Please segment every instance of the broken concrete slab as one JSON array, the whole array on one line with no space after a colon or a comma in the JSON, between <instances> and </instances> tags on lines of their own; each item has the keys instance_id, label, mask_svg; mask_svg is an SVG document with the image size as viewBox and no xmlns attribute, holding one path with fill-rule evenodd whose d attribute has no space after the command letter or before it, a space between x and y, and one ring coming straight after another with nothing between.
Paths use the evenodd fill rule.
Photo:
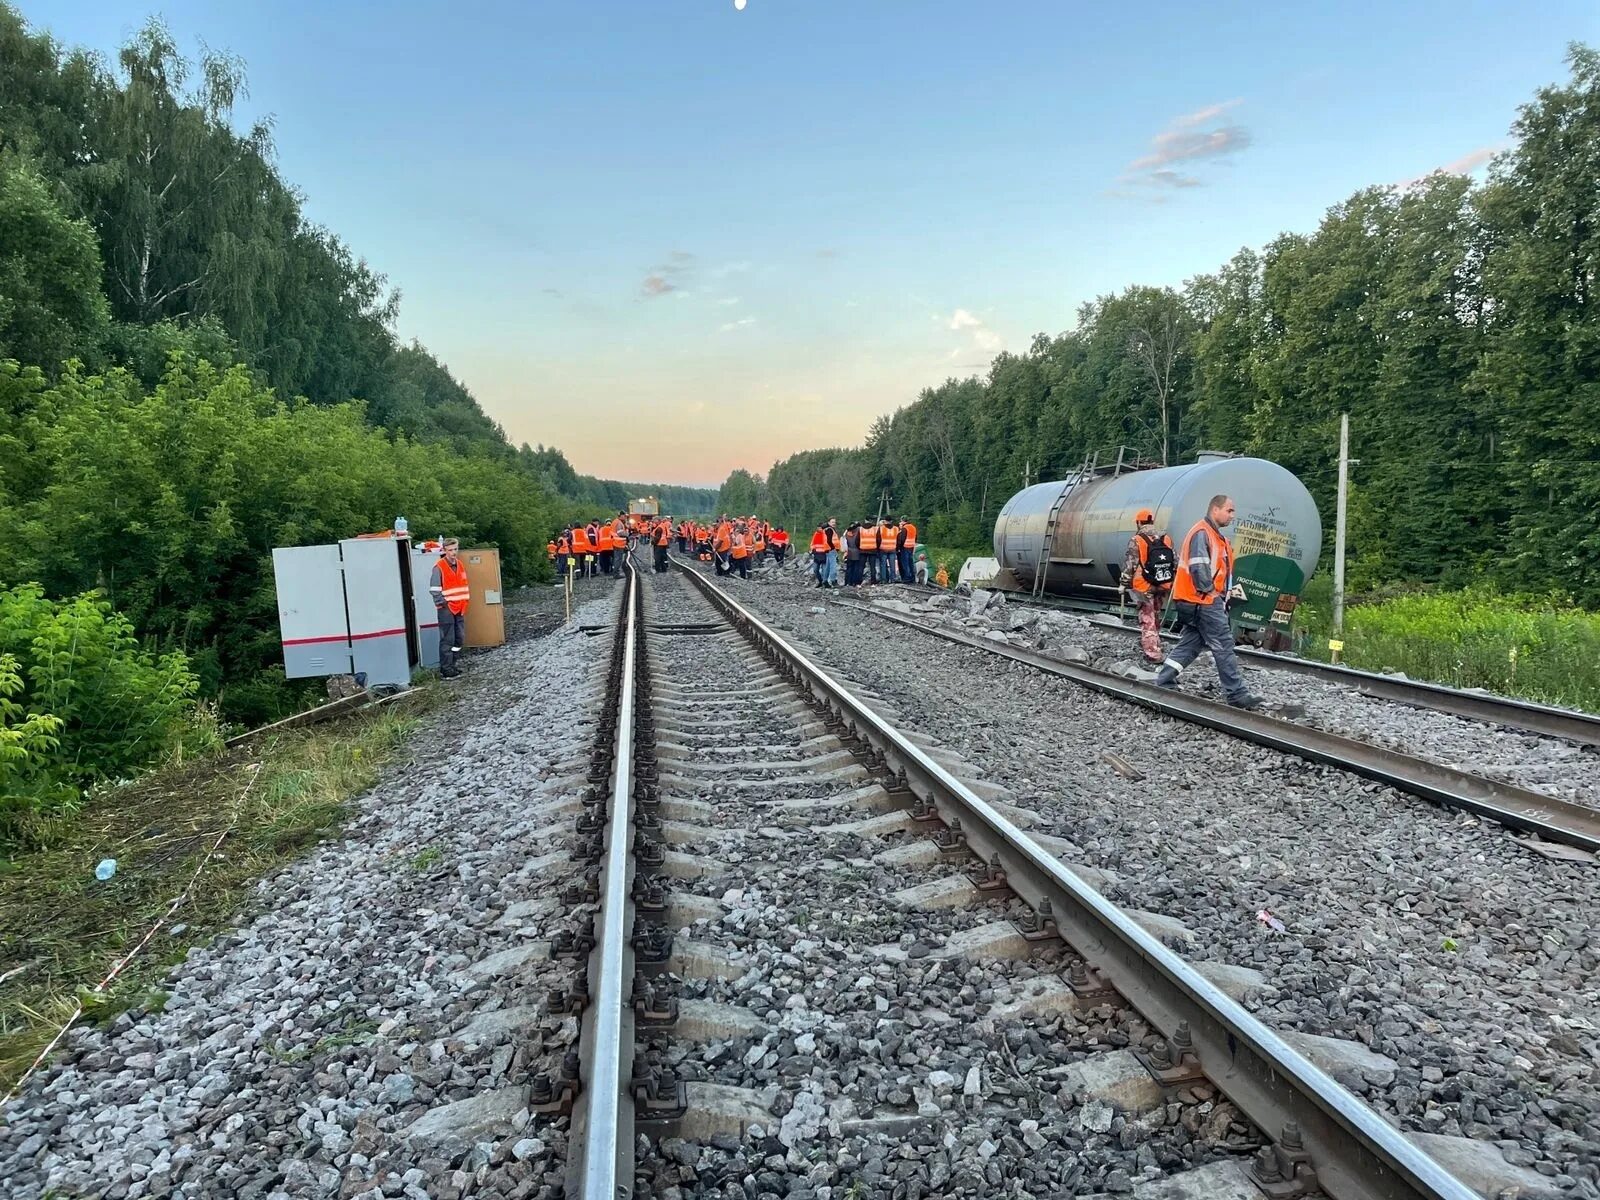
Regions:
<instances>
[{"instance_id":1,"label":"broken concrete slab","mask_svg":"<svg viewBox=\"0 0 1600 1200\"><path fill-rule=\"evenodd\" d=\"M498 1135L509 1132L513 1119L527 1106L527 1090L523 1087L509 1087L483 1093L425 1111L405 1129L403 1137L409 1146L415 1148L452 1142L461 1143L476 1140L479 1135L489 1133Z\"/></svg>"},{"instance_id":2,"label":"broken concrete slab","mask_svg":"<svg viewBox=\"0 0 1600 1200\"><path fill-rule=\"evenodd\" d=\"M703 855L692 854L668 848L666 851L661 873L670 878L688 880L725 874L730 870L728 864L720 860Z\"/></svg>"},{"instance_id":3,"label":"broken concrete slab","mask_svg":"<svg viewBox=\"0 0 1600 1200\"><path fill-rule=\"evenodd\" d=\"M1249 1176L1249 1159L1229 1158L1163 1178L1134 1182L1131 1193L1094 1193L1083 1200L1138 1200L1262 1200L1263 1193Z\"/></svg>"},{"instance_id":4,"label":"broken concrete slab","mask_svg":"<svg viewBox=\"0 0 1600 1200\"><path fill-rule=\"evenodd\" d=\"M1384 1087L1393 1082L1398 1068L1395 1060L1373 1051L1356 1041L1318 1036L1296 1031L1285 1031L1280 1034L1283 1040L1321 1069L1343 1082L1343 1076L1349 1073L1374 1086Z\"/></svg>"},{"instance_id":5,"label":"broken concrete slab","mask_svg":"<svg viewBox=\"0 0 1600 1200\"><path fill-rule=\"evenodd\" d=\"M983 895L965 875L954 875L928 881L893 893L891 899L898 906L905 909L928 910L963 907L978 901Z\"/></svg>"},{"instance_id":6,"label":"broken concrete slab","mask_svg":"<svg viewBox=\"0 0 1600 1200\"><path fill-rule=\"evenodd\" d=\"M507 948L489 955L463 968L462 973L473 978L486 980L507 975L526 963L549 959L550 942L541 940Z\"/></svg>"},{"instance_id":7,"label":"broken concrete slab","mask_svg":"<svg viewBox=\"0 0 1600 1200\"><path fill-rule=\"evenodd\" d=\"M1151 1111L1165 1103L1163 1090L1130 1050L1125 1049L1101 1054L1070 1064L1063 1074L1063 1084L1075 1093L1081 1092L1122 1112L1140 1114Z\"/></svg>"},{"instance_id":8,"label":"broken concrete slab","mask_svg":"<svg viewBox=\"0 0 1600 1200\"><path fill-rule=\"evenodd\" d=\"M705 1042L716 1040L741 1040L762 1038L768 1031L768 1026L751 1011L737 1006L699 999L686 998L680 999L678 1021L672 1029L672 1036L686 1041Z\"/></svg>"},{"instance_id":9,"label":"broken concrete slab","mask_svg":"<svg viewBox=\"0 0 1600 1200\"><path fill-rule=\"evenodd\" d=\"M517 1006L477 1014L464 1026L451 1036L469 1046L479 1046L492 1045L521 1030L534 1028L540 1017L540 1009L532 1006Z\"/></svg>"},{"instance_id":10,"label":"broken concrete slab","mask_svg":"<svg viewBox=\"0 0 1600 1200\"><path fill-rule=\"evenodd\" d=\"M697 1081L685 1084L687 1112L672 1122L675 1135L688 1140L707 1142L719 1135L742 1139L746 1137L751 1125L760 1124L771 1128L774 1122L772 1114L761 1102L757 1092L738 1087Z\"/></svg>"},{"instance_id":11,"label":"broken concrete slab","mask_svg":"<svg viewBox=\"0 0 1600 1200\"><path fill-rule=\"evenodd\" d=\"M736 954L716 945L676 937L668 963L668 970L684 979L714 979L731 980L741 978L749 968L752 960L749 955L741 952Z\"/></svg>"},{"instance_id":12,"label":"broken concrete slab","mask_svg":"<svg viewBox=\"0 0 1600 1200\"><path fill-rule=\"evenodd\" d=\"M1557 1200L1563 1193L1553 1180L1531 1169L1515 1166L1507 1162L1495 1144L1466 1137L1409 1132L1406 1137L1443 1166L1467 1187L1479 1195L1498 1196L1508 1192L1522 1200Z\"/></svg>"},{"instance_id":13,"label":"broken concrete slab","mask_svg":"<svg viewBox=\"0 0 1600 1200\"><path fill-rule=\"evenodd\" d=\"M1137 910L1128 910L1127 915L1131 917L1149 933L1165 944L1193 945L1196 941L1195 934L1182 921L1159 913Z\"/></svg>"}]
</instances>

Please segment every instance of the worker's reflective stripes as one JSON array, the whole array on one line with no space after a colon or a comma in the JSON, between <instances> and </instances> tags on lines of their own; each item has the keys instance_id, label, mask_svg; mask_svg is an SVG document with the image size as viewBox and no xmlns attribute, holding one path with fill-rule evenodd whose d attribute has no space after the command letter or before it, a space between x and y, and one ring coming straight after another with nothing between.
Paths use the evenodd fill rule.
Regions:
<instances>
[{"instance_id":1,"label":"worker's reflective stripes","mask_svg":"<svg viewBox=\"0 0 1600 1200\"><path fill-rule=\"evenodd\" d=\"M1185 558L1181 561L1174 582L1172 594L1174 600L1207 606L1229 590L1231 571L1231 547L1219 531L1205 519L1196 524L1185 538L1184 547Z\"/></svg>"}]
</instances>

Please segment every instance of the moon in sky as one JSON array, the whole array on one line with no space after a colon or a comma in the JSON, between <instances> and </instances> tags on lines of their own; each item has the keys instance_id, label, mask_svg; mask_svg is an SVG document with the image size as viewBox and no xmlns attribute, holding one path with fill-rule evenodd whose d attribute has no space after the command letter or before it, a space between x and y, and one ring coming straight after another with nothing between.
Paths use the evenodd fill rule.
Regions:
<instances>
[{"instance_id":1,"label":"moon in sky","mask_svg":"<svg viewBox=\"0 0 1600 1200\"><path fill-rule=\"evenodd\" d=\"M741 11L745 9L747 0L734 0L734 6L736 10Z\"/></svg>"}]
</instances>

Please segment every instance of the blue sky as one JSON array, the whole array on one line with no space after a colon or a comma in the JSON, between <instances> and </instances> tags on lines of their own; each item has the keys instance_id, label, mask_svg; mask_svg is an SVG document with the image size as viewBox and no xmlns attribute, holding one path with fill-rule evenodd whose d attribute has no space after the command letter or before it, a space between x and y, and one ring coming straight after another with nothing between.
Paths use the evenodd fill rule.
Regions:
<instances>
[{"instance_id":1,"label":"blue sky","mask_svg":"<svg viewBox=\"0 0 1600 1200\"><path fill-rule=\"evenodd\" d=\"M399 328L443 358L515 440L559 445L580 470L613 477L714 484L736 465L760 471L797 449L859 442L874 419L949 376L981 373L994 353L1070 327L1080 302L1133 283L1176 284L1282 232L1311 230L1325 209L1361 187L1482 162L1537 87L1560 80L1568 41L1600 42L1600 6L1589 0L1506 3L1072 3L1067 0L746 0L565 0L470 4L175 0L148 9L102 0L21 0L23 15L64 42L110 52L151 12L161 15L188 50L203 43L244 57L252 89L243 114L271 113L282 173L305 194L309 216L334 230L404 293Z\"/></svg>"}]
</instances>

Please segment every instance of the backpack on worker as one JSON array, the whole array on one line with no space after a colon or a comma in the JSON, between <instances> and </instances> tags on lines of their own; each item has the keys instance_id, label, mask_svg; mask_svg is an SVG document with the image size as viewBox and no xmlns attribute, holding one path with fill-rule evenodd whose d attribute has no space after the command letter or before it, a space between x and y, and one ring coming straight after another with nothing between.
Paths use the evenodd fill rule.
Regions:
<instances>
[{"instance_id":1,"label":"backpack on worker","mask_svg":"<svg viewBox=\"0 0 1600 1200\"><path fill-rule=\"evenodd\" d=\"M1170 538L1163 534L1158 540L1145 539L1145 552L1142 557L1141 572L1145 580L1152 588L1167 589L1172 586L1176 575L1176 557Z\"/></svg>"}]
</instances>

